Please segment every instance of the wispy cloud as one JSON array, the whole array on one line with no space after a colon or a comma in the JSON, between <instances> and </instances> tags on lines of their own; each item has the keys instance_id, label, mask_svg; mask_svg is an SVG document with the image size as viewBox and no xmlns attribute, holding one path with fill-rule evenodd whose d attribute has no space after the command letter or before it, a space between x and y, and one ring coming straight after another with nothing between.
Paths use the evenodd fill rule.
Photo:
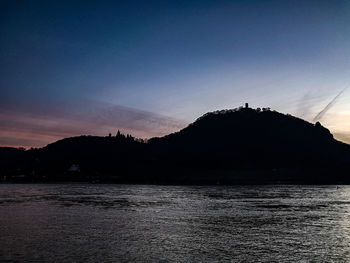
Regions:
<instances>
[{"instance_id":1,"label":"wispy cloud","mask_svg":"<svg viewBox=\"0 0 350 263\"><path fill-rule=\"evenodd\" d=\"M164 135L182 128L187 124L183 121L150 112L122 106L102 103L94 101L84 101L79 103L69 103L56 108L39 105L35 107L22 106L14 107L0 107L0 145L5 146L9 146L40 147L52 142L66 137L75 136L83 134L88 135L106 135L109 133L115 134L118 129L126 133L130 133L137 137L146 138Z\"/></svg>"},{"instance_id":2,"label":"wispy cloud","mask_svg":"<svg viewBox=\"0 0 350 263\"><path fill-rule=\"evenodd\" d=\"M295 114L297 116L301 118L307 118L307 117L310 113L311 105L310 100L312 97L310 93L306 93L298 102L297 104L297 108Z\"/></svg>"}]
</instances>

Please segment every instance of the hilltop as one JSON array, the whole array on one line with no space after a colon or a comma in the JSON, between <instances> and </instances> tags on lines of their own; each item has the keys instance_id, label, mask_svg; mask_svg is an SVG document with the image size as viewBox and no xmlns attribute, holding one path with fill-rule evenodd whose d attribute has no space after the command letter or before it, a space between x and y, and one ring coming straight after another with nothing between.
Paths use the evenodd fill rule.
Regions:
<instances>
[{"instance_id":1,"label":"hilltop","mask_svg":"<svg viewBox=\"0 0 350 263\"><path fill-rule=\"evenodd\" d=\"M99 137L93 136L83 136L64 139L48 145L44 148L18 152L18 157L2 162L2 174L13 179L17 178L35 181L63 180L132 183L175 183L188 184L203 183L207 184L266 183L349 183L350 179L347 174L350 167L350 146L335 140L330 132L318 122L313 124L292 116L273 111L268 108L253 109L246 106L245 108L218 111L207 113L185 128L179 131L160 138L153 138L147 141L138 140L129 135L125 136L119 132L116 136ZM0 152L1 156L9 156L8 151ZM19 158L15 165L14 160Z\"/></svg>"}]
</instances>

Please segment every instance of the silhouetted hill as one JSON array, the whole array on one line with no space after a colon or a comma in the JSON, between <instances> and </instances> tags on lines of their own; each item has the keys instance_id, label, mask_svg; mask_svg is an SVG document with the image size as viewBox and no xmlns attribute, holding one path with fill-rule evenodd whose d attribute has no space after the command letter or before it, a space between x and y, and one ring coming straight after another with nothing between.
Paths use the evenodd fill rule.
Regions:
<instances>
[{"instance_id":1,"label":"silhouetted hill","mask_svg":"<svg viewBox=\"0 0 350 263\"><path fill-rule=\"evenodd\" d=\"M225 159L236 165L239 165L238 161L246 163L250 165L268 165L277 166L283 163L288 163L295 164L295 162L305 161L310 162L323 159L332 160L340 158L344 160L350 156L343 155L349 152L350 148L349 146L335 140L330 132L319 123L314 125L303 120L295 117L268 110L260 111L248 108L244 108L240 110L219 111L206 114L192 124L180 131L161 138L152 138L149 143L155 145L159 150L171 153L178 152L182 156L190 155L201 156L201 158L209 157L208 160L219 159Z\"/></svg>"},{"instance_id":2,"label":"silhouetted hill","mask_svg":"<svg viewBox=\"0 0 350 263\"><path fill-rule=\"evenodd\" d=\"M350 183L348 173L350 166L350 146L335 140L330 132L319 123L313 124L292 116L265 109L239 108L241 109L218 111L205 114L187 127L178 132L159 138L153 138L146 142L136 139L129 135L125 136L121 134L106 137L84 136L64 139L40 149L25 151L26 157L23 161L23 151L18 152L19 160L17 170L12 166L6 171L15 178L21 173L32 180L62 180L140 183L226 183L230 184L241 183Z\"/></svg>"},{"instance_id":3,"label":"silhouetted hill","mask_svg":"<svg viewBox=\"0 0 350 263\"><path fill-rule=\"evenodd\" d=\"M21 148L1 147L0 148L0 182L1 180L1 175L5 176L8 174L14 174L16 173L18 169L18 164L23 165L27 158L27 154L25 150L26 149Z\"/></svg>"}]
</instances>

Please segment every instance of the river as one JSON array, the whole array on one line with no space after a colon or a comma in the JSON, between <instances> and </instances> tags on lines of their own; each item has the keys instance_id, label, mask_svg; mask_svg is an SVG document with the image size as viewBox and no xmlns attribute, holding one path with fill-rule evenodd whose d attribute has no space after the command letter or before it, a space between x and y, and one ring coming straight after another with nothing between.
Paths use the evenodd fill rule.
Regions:
<instances>
[{"instance_id":1,"label":"river","mask_svg":"<svg viewBox=\"0 0 350 263\"><path fill-rule=\"evenodd\" d=\"M350 186L209 186L111 185L77 184L0 184L0 262L225 262L350 262Z\"/></svg>"}]
</instances>

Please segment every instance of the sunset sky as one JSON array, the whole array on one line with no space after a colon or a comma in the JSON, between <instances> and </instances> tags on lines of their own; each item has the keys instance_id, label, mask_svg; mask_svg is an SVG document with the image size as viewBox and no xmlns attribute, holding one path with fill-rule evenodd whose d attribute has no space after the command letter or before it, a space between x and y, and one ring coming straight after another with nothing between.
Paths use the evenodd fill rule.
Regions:
<instances>
[{"instance_id":1,"label":"sunset sky","mask_svg":"<svg viewBox=\"0 0 350 263\"><path fill-rule=\"evenodd\" d=\"M274 110L295 115L311 122L338 94L342 92L323 113L319 121L333 133L337 139L350 143L350 45L350 1L175 1L12 1L0 1L0 146L40 147L62 138L84 134L99 135L115 134L119 130L144 138L163 135L180 129L208 111L238 107L247 102L253 107L269 107Z\"/></svg>"}]
</instances>

